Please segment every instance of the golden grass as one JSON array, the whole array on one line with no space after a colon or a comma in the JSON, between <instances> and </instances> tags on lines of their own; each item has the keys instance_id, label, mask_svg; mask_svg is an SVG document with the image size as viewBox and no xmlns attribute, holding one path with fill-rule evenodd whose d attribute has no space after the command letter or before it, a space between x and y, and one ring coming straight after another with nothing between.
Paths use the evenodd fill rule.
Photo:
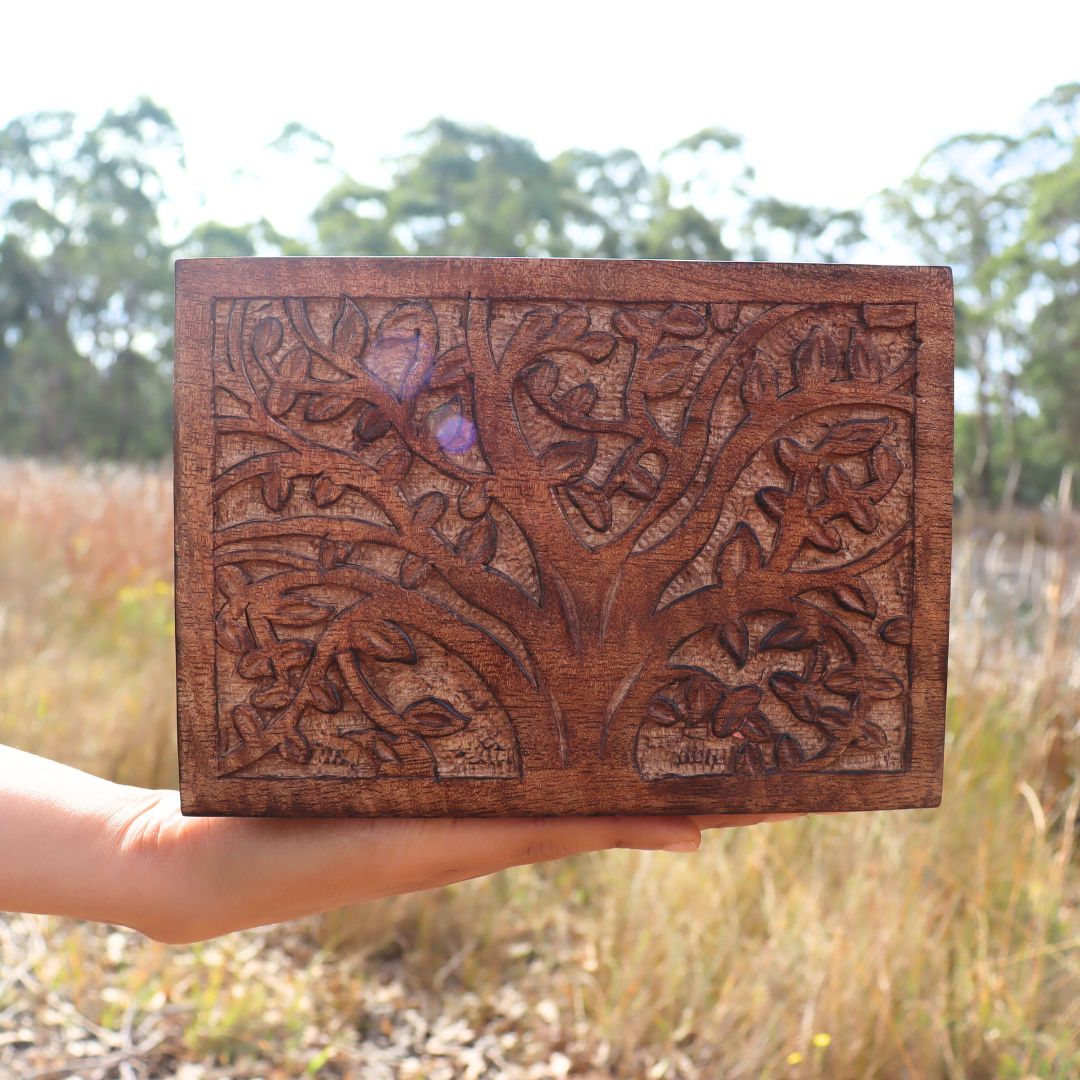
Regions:
<instances>
[{"instance_id":1,"label":"golden grass","mask_svg":"<svg viewBox=\"0 0 1080 1080\"><path fill-rule=\"evenodd\" d=\"M1080 565L1068 514L961 523L957 541L946 788L941 810L822 817L710 836L696 857L617 852L540 867L184 949L155 945L125 931L33 917L0 918L0 1072L94 1075L205 1076L330 1076L955 1077L1071 1077L1080 1073L1080 886L1074 842L1080 798L1077 718L1080 701ZM0 463L0 739L130 782L165 785L174 779L171 595L171 491L165 474L124 469L107 471Z\"/></svg>"}]
</instances>

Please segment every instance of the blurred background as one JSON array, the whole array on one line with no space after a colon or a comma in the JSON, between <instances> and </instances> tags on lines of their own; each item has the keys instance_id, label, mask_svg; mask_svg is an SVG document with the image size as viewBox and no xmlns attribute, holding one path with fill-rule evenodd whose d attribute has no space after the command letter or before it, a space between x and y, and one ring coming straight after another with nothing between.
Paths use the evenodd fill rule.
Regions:
<instances>
[{"instance_id":1,"label":"blurred background","mask_svg":"<svg viewBox=\"0 0 1080 1080\"><path fill-rule=\"evenodd\" d=\"M380 10L330 5L53 5L7 12L0 82L0 740L128 783L175 786L171 480L172 261L179 256L443 254L946 263L954 269L957 306L956 529L946 786L941 810L820 817L709 837L694 858L616 851L180 949L153 944L126 930L0 914L0 1074L22 1077L822 1077L1072 1077L1080 1074L1080 881L1076 848L1080 785L1080 530L1073 501L1080 437L1080 9L1031 0L1005 20L972 5L773 4L763 9L687 3L662 6L426 4Z\"/></svg>"}]
</instances>

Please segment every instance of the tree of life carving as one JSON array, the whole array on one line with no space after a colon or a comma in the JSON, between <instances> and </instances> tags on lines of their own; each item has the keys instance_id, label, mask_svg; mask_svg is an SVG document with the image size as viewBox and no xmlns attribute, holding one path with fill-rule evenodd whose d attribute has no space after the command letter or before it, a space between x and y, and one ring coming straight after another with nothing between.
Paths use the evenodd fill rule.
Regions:
<instances>
[{"instance_id":1,"label":"tree of life carving","mask_svg":"<svg viewBox=\"0 0 1080 1080\"><path fill-rule=\"evenodd\" d=\"M245 776L519 778L534 746L562 765L603 759L647 779L748 772L903 769L908 729L914 385L918 344L913 305L671 304L463 299L225 299L214 304L214 533L220 774Z\"/></svg>"}]
</instances>

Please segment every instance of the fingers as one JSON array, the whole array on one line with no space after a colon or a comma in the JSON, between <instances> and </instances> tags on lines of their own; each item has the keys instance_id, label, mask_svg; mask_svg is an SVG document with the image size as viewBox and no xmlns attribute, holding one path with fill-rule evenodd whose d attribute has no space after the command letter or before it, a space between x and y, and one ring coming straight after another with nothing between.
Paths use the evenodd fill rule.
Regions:
<instances>
[{"instance_id":1,"label":"fingers","mask_svg":"<svg viewBox=\"0 0 1080 1080\"><path fill-rule=\"evenodd\" d=\"M802 817L807 815L800 813L774 813L770 814L732 814L710 815L693 815L692 819L701 830L716 829L750 826L762 823L773 823L787 821Z\"/></svg>"},{"instance_id":2,"label":"fingers","mask_svg":"<svg viewBox=\"0 0 1080 1080\"><path fill-rule=\"evenodd\" d=\"M314 830L309 829L303 843L308 863L329 861L337 870L342 888L350 893L350 900L369 891L381 895L433 887L515 866L558 859L575 854L612 848L681 851L695 851L700 843L700 830L688 817L583 817L579 818L381 820L363 823L353 822L319 823L334 825L334 833L324 837L325 851L319 851ZM356 825L364 830L358 836Z\"/></svg>"}]
</instances>

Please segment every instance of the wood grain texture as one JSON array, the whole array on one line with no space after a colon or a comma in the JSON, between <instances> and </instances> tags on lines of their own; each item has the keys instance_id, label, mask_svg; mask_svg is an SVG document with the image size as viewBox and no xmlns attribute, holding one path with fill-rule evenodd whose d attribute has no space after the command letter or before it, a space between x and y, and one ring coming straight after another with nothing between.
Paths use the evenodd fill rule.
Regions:
<instances>
[{"instance_id":1,"label":"wood grain texture","mask_svg":"<svg viewBox=\"0 0 1080 1080\"><path fill-rule=\"evenodd\" d=\"M952 484L952 284L947 268L578 260L369 258L194 260L177 263L176 460L178 691L182 807L186 813L271 815L517 815L869 809L936 805L940 800L947 656Z\"/></svg>"}]
</instances>

